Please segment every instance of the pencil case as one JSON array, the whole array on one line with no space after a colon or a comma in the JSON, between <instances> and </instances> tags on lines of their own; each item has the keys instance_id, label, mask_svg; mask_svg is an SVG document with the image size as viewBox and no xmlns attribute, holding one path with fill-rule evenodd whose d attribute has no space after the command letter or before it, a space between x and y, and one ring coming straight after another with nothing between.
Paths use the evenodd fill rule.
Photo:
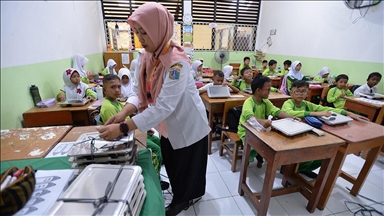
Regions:
<instances>
[{"instance_id":1,"label":"pencil case","mask_svg":"<svg viewBox=\"0 0 384 216\"><path fill-rule=\"evenodd\" d=\"M30 166L26 166L22 175L18 178L12 182L8 184L1 190L0 203L0 215L13 215L25 206L28 201L31 197L35 187L36 182L34 169ZM13 177L12 176L15 172L19 170L17 167L12 167L8 169L8 170L1 174L1 183L4 183L5 181L9 181L9 176Z\"/></svg>"},{"instance_id":2,"label":"pencil case","mask_svg":"<svg viewBox=\"0 0 384 216\"><path fill-rule=\"evenodd\" d=\"M309 116L305 117L304 116L304 120L311 126L317 128L321 128L322 126L322 122L315 117Z\"/></svg>"}]
</instances>

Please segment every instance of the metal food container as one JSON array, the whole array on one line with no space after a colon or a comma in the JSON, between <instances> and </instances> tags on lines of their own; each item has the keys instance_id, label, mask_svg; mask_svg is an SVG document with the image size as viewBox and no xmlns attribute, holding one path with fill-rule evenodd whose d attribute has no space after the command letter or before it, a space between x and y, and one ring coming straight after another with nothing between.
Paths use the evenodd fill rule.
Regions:
<instances>
[{"instance_id":1,"label":"metal food container","mask_svg":"<svg viewBox=\"0 0 384 216\"><path fill-rule=\"evenodd\" d=\"M92 164L87 166L69 187L46 213L46 215L131 215L137 215L140 213L146 194L141 173L141 167L129 165L124 166L118 165L112 165ZM108 196L106 194L108 185L111 189ZM109 200L103 203L103 197L105 197L104 201ZM112 187L115 180L116 184ZM100 210L96 211L99 206ZM100 208L101 204L104 207Z\"/></svg>"}]
</instances>

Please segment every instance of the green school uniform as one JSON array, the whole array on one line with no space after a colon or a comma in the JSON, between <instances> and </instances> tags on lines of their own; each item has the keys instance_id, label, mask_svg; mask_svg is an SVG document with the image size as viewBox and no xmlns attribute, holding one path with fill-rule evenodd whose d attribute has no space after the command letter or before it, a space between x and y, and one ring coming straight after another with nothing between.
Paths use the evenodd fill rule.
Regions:
<instances>
[{"instance_id":1,"label":"green school uniform","mask_svg":"<svg viewBox=\"0 0 384 216\"><path fill-rule=\"evenodd\" d=\"M271 86L270 89L271 92L277 92L278 89L274 87Z\"/></svg>"},{"instance_id":2,"label":"green school uniform","mask_svg":"<svg viewBox=\"0 0 384 216\"><path fill-rule=\"evenodd\" d=\"M81 81L86 84L89 84L90 82L87 76L85 77L81 77Z\"/></svg>"},{"instance_id":3,"label":"green school uniform","mask_svg":"<svg viewBox=\"0 0 384 216\"><path fill-rule=\"evenodd\" d=\"M353 96L353 93L348 89L349 90L340 89L336 87L329 89L327 96L327 100L329 103L333 103L334 107L337 108L343 109L345 104L345 99L341 98L337 98L344 92L345 96Z\"/></svg>"},{"instance_id":4,"label":"green school uniform","mask_svg":"<svg viewBox=\"0 0 384 216\"><path fill-rule=\"evenodd\" d=\"M298 106L294 103L293 99L288 99L290 100L285 101L282 107L282 111L292 116L302 118L306 116L310 116L310 112L314 112L331 111L341 114L346 115L346 111L345 110L328 107L320 106L322 105L317 105L307 101L303 100L301 105L299 106ZM315 170L321 166L322 160L314 160L316 161L311 161L300 163L298 171L300 172L303 171L311 171Z\"/></svg>"},{"instance_id":5,"label":"green school uniform","mask_svg":"<svg viewBox=\"0 0 384 216\"><path fill-rule=\"evenodd\" d=\"M288 74L289 70L287 70L283 69L280 74L283 76L287 74Z\"/></svg>"},{"instance_id":6,"label":"green school uniform","mask_svg":"<svg viewBox=\"0 0 384 216\"><path fill-rule=\"evenodd\" d=\"M241 64L239 68L239 73L238 71L239 75L241 71L245 66L251 67L249 65L245 65L244 63L242 64Z\"/></svg>"},{"instance_id":7,"label":"green school uniform","mask_svg":"<svg viewBox=\"0 0 384 216\"><path fill-rule=\"evenodd\" d=\"M249 84L246 84L245 80L241 80L243 79L239 80L232 80L231 85L237 88L241 91L242 91L247 88L251 88L251 84L247 85Z\"/></svg>"},{"instance_id":8,"label":"green school uniform","mask_svg":"<svg viewBox=\"0 0 384 216\"><path fill-rule=\"evenodd\" d=\"M286 90L289 96L291 88L293 82L297 81L299 80L295 78L290 76L287 76L286 81L286 85L287 89ZM307 81L309 81L312 80L306 77L304 75L302 80Z\"/></svg>"},{"instance_id":9,"label":"green school uniform","mask_svg":"<svg viewBox=\"0 0 384 216\"><path fill-rule=\"evenodd\" d=\"M102 76L105 76L109 74L109 72L107 68L106 68L101 72Z\"/></svg>"},{"instance_id":10,"label":"green school uniform","mask_svg":"<svg viewBox=\"0 0 384 216\"><path fill-rule=\"evenodd\" d=\"M151 149L153 153L152 156L152 160L155 168L159 177L160 177L160 172L162 161L162 157L160 145L160 140L157 136L151 135L147 135L147 148ZM124 106L122 103L118 102L113 102L110 100L106 98L103 102L100 111L100 115L101 119L104 123L110 118L122 110ZM129 115L126 119L126 120L130 119Z\"/></svg>"},{"instance_id":11,"label":"green school uniform","mask_svg":"<svg viewBox=\"0 0 384 216\"><path fill-rule=\"evenodd\" d=\"M308 101L303 100L301 106L298 106L295 104L293 99L288 99L290 100L285 101L283 105L281 110L289 115L301 118L308 116L310 116L310 112L316 112L331 111L344 115L348 112L344 111L346 110L329 107L321 106L322 105L317 105Z\"/></svg>"},{"instance_id":12,"label":"green school uniform","mask_svg":"<svg viewBox=\"0 0 384 216\"><path fill-rule=\"evenodd\" d=\"M327 78L323 78L319 76L316 76L314 79L314 81L318 81L327 82Z\"/></svg>"},{"instance_id":13,"label":"green school uniform","mask_svg":"<svg viewBox=\"0 0 384 216\"><path fill-rule=\"evenodd\" d=\"M97 96L95 92L88 88L86 91L86 97L89 96L90 96L95 99L97 98ZM59 93L63 93L65 98L66 98L66 93L62 90L60 90L58 94L56 96L56 101L59 101L58 97Z\"/></svg>"},{"instance_id":14,"label":"green school uniform","mask_svg":"<svg viewBox=\"0 0 384 216\"><path fill-rule=\"evenodd\" d=\"M242 111L239 122L238 131L237 133L240 138L243 142L244 144L245 132L246 134L245 128L242 127L241 124L246 122L249 118L253 116L260 119L266 119L267 115L272 115L276 117L280 114L280 109L276 107L267 99L262 99L261 103L259 105L255 100L253 96L246 99L244 103L242 109ZM252 147L251 150L249 161L253 162L255 157L257 156L257 153Z\"/></svg>"},{"instance_id":15,"label":"green school uniform","mask_svg":"<svg viewBox=\"0 0 384 216\"><path fill-rule=\"evenodd\" d=\"M278 73L277 71L273 70L272 70L269 68L268 68L261 74L264 76L271 76L279 74Z\"/></svg>"}]
</instances>

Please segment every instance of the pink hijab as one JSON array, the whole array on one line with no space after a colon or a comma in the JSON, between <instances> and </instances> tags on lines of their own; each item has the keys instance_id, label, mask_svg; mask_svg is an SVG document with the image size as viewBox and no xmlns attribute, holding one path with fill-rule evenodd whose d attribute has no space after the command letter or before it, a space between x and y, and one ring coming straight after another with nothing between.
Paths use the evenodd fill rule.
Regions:
<instances>
[{"instance_id":1,"label":"pink hijab","mask_svg":"<svg viewBox=\"0 0 384 216\"><path fill-rule=\"evenodd\" d=\"M148 35L154 45L158 49L153 53L143 52L140 62L140 74L138 82L139 111L142 111L147 108L148 104L147 97L147 81L155 67L157 61L160 60L160 62L157 66L151 84L151 94L154 105L162 87L165 71L171 67L174 64L181 61L191 62L181 47L177 44L170 40L174 33L174 16L162 5L154 2L150 2L142 5L126 20L133 30L133 23L135 22L139 24ZM168 136L165 120L159 124L157 128L160 134L165 137L169 137ZM170 42L168 51L164 53L169 43Z\"/></svg>"}]
</instances>

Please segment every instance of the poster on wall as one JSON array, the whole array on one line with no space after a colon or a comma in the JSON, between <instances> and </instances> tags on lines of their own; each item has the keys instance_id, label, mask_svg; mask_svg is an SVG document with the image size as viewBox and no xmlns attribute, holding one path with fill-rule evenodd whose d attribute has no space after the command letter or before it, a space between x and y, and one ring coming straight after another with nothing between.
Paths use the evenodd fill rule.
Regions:
<instances>
[{"instance_id":1,"label":"poster on wall","mask_svg":"<svg viewBox=\"0 0 384 216\"><path fill-rule=\"evenodd\" d=\"M183 36L184 46L184 50L191 60L192 59L193 59L194 54L193 51L193 43L192 45L193 39L193 26L191 25L184 25L183 28Z\"/></svg>"}]
</instances>

